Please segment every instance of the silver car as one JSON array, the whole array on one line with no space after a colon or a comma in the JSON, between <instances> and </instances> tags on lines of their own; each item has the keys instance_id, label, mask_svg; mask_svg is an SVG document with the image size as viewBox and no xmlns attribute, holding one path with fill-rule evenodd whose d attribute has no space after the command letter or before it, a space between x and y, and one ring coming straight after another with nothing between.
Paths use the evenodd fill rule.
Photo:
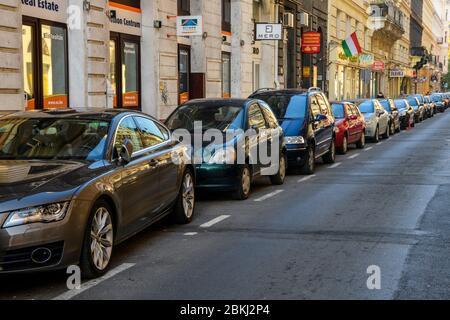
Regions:
<instances>
[{"instance_id":1,"label":"silver car","mask_svg":"<svg viewBox=\"0 0 450 320\"><path fill-rule=\"evenodd\" d=\"M359 100L354 102L358 107L360 111L364 116L366 123L366 137L373 140L374 142L378 142L381 136L384 138L390 138L390 132L389 127L390 123L390 115L385 110L378 100L374 99L368 99L366 100Z\"/></svg>"}]
</instances>

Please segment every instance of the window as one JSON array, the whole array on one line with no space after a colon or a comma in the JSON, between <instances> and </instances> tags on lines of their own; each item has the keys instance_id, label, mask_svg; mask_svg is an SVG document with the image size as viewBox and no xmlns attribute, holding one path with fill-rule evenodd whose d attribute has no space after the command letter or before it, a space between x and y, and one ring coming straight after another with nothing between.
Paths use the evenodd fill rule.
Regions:
<instances>
[{"instance_id":1,"label":"window","mask_svg":"<svg viewBox=\"0 0 450 320\"><path fill-rule=\"evenodd\" d=\"M153 121L147 118L140 117L136 117L135 119L141 131L142 140L143 148L148 148L162 143L168 140L168 134L166 130L158 125Z\"/></svg>"},{"instance_id":2,"label":"window","mask_svg":"<svg viewBox=\"0 0 450 320\"><path fill-rule=\"evenodd\" d=\"M328 116L330 113L328 109L328 105L326 103L324 99L321 95L317 95L316 97L319 105L321 114L326 115Z\"/></svg>"},{"instance_id":3,"label":"window","mask_svg":"<svg viewBox=\"0 0 450 320\"><path fill-rule=\"evenodd\" d=\"M232 32L231 31L231 0L222 0L222 31Z\"/></svg>"},{"instance_id":4,"label":"window","mask_svg":"<svg viewBox=\"0 0 450 320\"><path fill-rule=\"evenodd\" d=\"M22 32L24 92L26 101L26 110L41 109L66 108L69 106L68 95L68 73L67 42L67 29L65 25L49 22L44 22L38 19L24 17Z\"/></svg>"},{"instance_id":5,"label":"window","mask_svg":"<svg viewBox=\"0 0 450 320\"><path fill-rule=\"evenodd\" d=\"M143 145L141 139L139 130L135 122L132 117L128 117L123 119L118 128L116 134L115 147L119 152L126 138L129 140L133 146L133 153L139 151L143 149Z\"/></svg>"},{"instance_id":6,"label":"window","mask_svg":"<svg viewBox=\"0 0 450 320\"><path fill-rule=\"evenodd\" d=\"M313 118L314 118L318 115L321 114L320 108L317 100L316 96L311 96L310 98L311 110Z\"/></svg>"},{"instance_id":7,"label":"window","mask_svg":"<svg viewBox=\"0 0 450 320\"><path fill-rule=\"evenodd\" d=\"M140 51L139 38L127 35L112 33L109 46L110 62L110 71L109 78L111 89L114 95L113 107L118 108L140 109Z\"/></svg>"},{"instance_id":8,"label":"window","mask_svg":"<svg viewBox=\"0 0 450 320\"><path fill-rule=\"evenodd\" d=\"M222 55L222 96L225 98L230 98L231 96L231 54L229 53L223 52Z\"/></svg>"},{"instance_id":9,"label":"window","mask_svg":"<svg viewBox=\"0 0 450 320\"><path fill-rule=\"evenodd\" d=\"M263 104L260 104L260 107L263 112L265 118L267 123L268 123L270 128L273 129L279 128L278 127L279 125L277 120L274 114L269 107Z\"/></svg>"},{"instance_id":10,"label":"window","mask_svg":"<svg viewBox=\"0 0 450 320\"><path fill-rule=\"evenodd\" d=\"M179 65L178 69L179 75L179 104L183 104L189 100L189 92L190 70L190 47L180 45L178 51Z\"/></svg>"},{"instance_id":11,"label":"window","mask_svg":"<svg viewBox=\"0 0 450 320\"><path fill-rule=\"evenodd\" d=\"M181 16L189 16L190 14L190 0L178 0L178 15Z\"/></svg>"},{"instance_id":12,"label":"window","mask_svg":"<svg viewBox=\"0 0 450 320\"><path fill-rule=\"evenodd\" d=\"M258 105L254 104L250 106L248 111L249 127L252 128L264 129L266 128L266 124L265 119Z\"/></svg>"}]
</instances>

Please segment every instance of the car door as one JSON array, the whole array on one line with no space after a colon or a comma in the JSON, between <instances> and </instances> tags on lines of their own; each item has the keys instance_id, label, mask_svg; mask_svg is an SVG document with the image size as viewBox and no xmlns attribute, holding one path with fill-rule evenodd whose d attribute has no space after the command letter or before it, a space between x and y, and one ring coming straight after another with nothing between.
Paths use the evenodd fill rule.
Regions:
<instances>
[{"instance_id":1,"label":"car door","mask_svg":"<svg viewBox=\"0 0 450 320\"><path fill-rule=\"evenodd\" d=\"M279 157L281 152L283 140L283 132L275 116L270 108L267 104L260 103L260 107L263 113L266 123L268 135L268 148L267 155L270 159L271 163L264 166L267 167L279 163Z\"/></svg>"},{"instance_id":2,"label":"car door","mask_svg":"<svg viewBox=\"0 0 450 320\"><path fill-rule=\"evenodd\" d=\"M182 155L178 154L175 148L175 142L171 140L169 131L160 124L152 119L144 116L137 116L135 118L141 132L143 144L144 148L148 150L148 154L151 155L152 162L158 170L159 186L158 193L153 195L158 198L159 205L151 213L152 217L157 217L161 212L164 209L171 205L178 195L178 189L179 165L177 162Z\"/></svg>"},{"instance_id":3,"label":"car door","mask_svg":"<svg viewBox=\"0 0 450 320\"><path fill-rule=\"evenodd\" d=\"M350 104L345 104L347 119L349 126L348 130L349 134L349 143L353 143L359 139L358 134L359 134L358 127L358 118L353 108Z\"/></svg>"},{"instance_id":4,"label":"car door","mask_svg":"<svg viewBox=\"0 0 450 320\"><path fill-rule=\"evenodd\" d=\"M267 149L268 143L268 129L266 121L262 112L258 104L253 102L248 108L247 116L248 128L253 130L254 134L249 136L248 140L251 163L253 167L253 174L255 175L260 174L262 167L259 157L259 151L260 145Z\"/></svg>"},{"instance_id":5,"label":"car door","mask_svg":"<svg viewBox=\"0 0 450 320\"><path fill-rule=\"evenodd\" d=\"M356 105L351 105L351 109L352 108L354 113L357 117L356 126L357 133L357 137L358 141L364 133L365 125L365 121L364 117L361 113Z\"/></svg>"},{"instance_id":6,"label":"car door","mask_svg":"<svg viewBox=\"0 0 450 320\"><path fill-rule=\"evenodd\" d=\"M316 156L321 155L325 147L326 134L324 124L322 120L316 122L317 117L321 115L321 112L318 100L316 95L310 95L309 99L309 103L311 112L311 116L310 116L314 133L315 143L316 144L315 151Z\"/></svg>"},{"instance_id":7,"label":"car door","mask_svg":"<svg viewBox=\"0 0 450 320\"><path fill-rule=\"evenodd\" d=\"M137 124L133 116L127 116L119 123L115 136L114 148L120 149L126 138L133 144L133 152L131 157L131 161L123 166L121 177L121 184L117 191L122 203L124 229L127 234L132 233L139 228L140 221L148 219L150 215L159 205L158 192L160 188L159 184L158 169L158 162L154 154L147 151L144 147L141 133Z\"/></svg>"},{"instance_id":8,"label":"car door","mask_svg":"<svg viewBox=\"0 0 450 320\"><path fill-rule=\"evenodd\" d=\"M375 110L379 118L379 129L382 134L386 132L388 126L389 116L389 115L377 100L375 100L373 101L375 109Z\"/></svg>"},{"instance_id":9,"label":"car door","mask_svg":"<svg viewBox=\"0 0 450 320\"><path fill-rule=\"evenodd\" d=\"M323 130L323 138L321 152L326 153L329 149L333 138L334 130L334 118L325 97L318 93L316 97L319 105L321 115L323 116L322 124Z\"/></svg>"}]
</instances>

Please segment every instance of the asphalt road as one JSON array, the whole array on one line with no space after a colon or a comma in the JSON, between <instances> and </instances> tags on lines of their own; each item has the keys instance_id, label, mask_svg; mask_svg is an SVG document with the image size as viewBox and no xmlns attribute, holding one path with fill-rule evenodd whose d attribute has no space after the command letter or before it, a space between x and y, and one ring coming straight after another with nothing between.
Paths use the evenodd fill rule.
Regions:
<instances>
[{"instance_id":1,"label":"asphalt road","mask_svg":"<svg viewBox=\"0 0 450 320\"><path fill-rule=\"evenodd\" d=\"M84 299L393 299L423 298L428 299L450 299L450 111L419 124L413 131L404 132L378 144L369 144L365 150L352 149L347 156L339 156L335 166L319 165L316 175L311 177L289 175L284 186L271 186L266 178L257 182L251 199L244 202L235 201L223 194L205 194L197 204L196 219L189 226L177 226L162 222L117 247L111 277L82 285L84 291L68 291L66 287L66 275L64 271L41 274L0 276L0 299L46 299L61 298ZM378 266L381 273L381 290L368 290L367 283L369 266Z\"/></svg>"}]
</instances>

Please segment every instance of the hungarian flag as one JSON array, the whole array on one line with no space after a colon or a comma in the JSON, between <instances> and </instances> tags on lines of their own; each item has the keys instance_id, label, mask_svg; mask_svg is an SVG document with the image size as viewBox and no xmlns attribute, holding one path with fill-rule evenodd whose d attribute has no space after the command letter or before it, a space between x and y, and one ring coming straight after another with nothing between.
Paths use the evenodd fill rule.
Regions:
<instances>
[{"instance_id":1,"label":"hungarian flag","mask_svg":"<svg viewBox=\"0 0 450 320\"><path fill-rule=\"evenodd\" d=\"M342 46L347 57L352 57L358 55L362 53L362 49L359 43L356 32L354 32L346 39L342 41Z\"/></svg>"}]
</instances>

